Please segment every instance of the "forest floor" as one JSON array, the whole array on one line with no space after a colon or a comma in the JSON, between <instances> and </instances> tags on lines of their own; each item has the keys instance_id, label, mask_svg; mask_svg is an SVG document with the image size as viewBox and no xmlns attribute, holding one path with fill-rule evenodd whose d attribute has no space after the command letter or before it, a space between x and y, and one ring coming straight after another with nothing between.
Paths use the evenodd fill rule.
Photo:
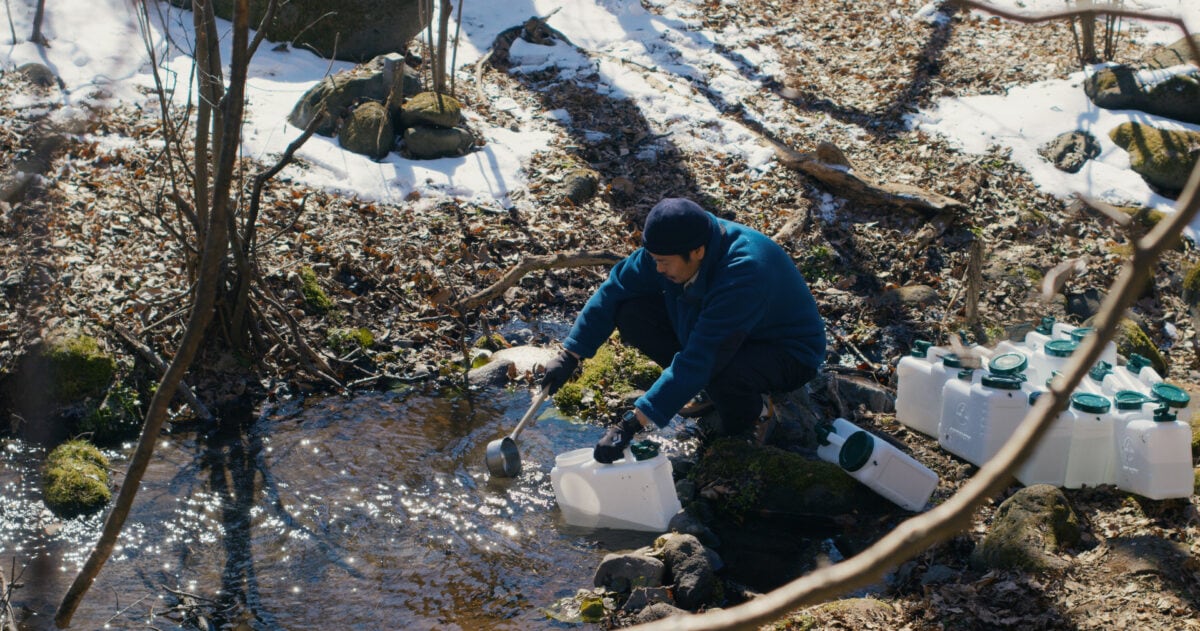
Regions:
<instances>
[{"instance_id":1,"label":"forest floor","mask_svg":"<svg viewBox=\"0 0 1200 631\"><path fill-rule=\"evenodd\" d=\"M310 189L281 178L264 192L258 262L310 345L326 355L340 382L370 389L398 382L448 384L462 378L465 351L475 339L514 320L570 319L605 275L600 267L534 271L493 303L469 313L453 313L448 305L486 287L529 255L592 250L626 253L636 246L635 228L653 203L665 196L690 196L716 212L778 237L807 275L830 332L830 363L851 367L893 388L892 367L916 338L940 340L964 326L968 253L978 240L985 251L978 329L996 338L1045 314L1077 322L1064 308L1064 295L1105 294L1128 254L1131 235L1104 218L1042 193L1001 150L982 157L961 154L939 139L906 129L902 116L941 97L1003 92L1009 86L1062 76L1078 67L1067 24L1028 26L959 13L946 26L915 30L882 18L894 4L883 0L786 2L751 0L705 5L705 27L772 26L762 45L785 51L784 34L822 43L816 49L791 49L790 76L754 98L781 101L817 124L782 130L781 140L802 152L828 140L841 148L856 168L880 180L900 181L956 198L969 210L936 217L895 208L826 203L827 190L802 174L780 167L755 175L727 155L696 155L667 147L654 162L631 159L629 149L656 139L654 130L629 103L597 96L568 82L489 71L483 78L520 103L542 110L564 109L611 138L603 143L564 137L541 152L527 170L531 185L511 212L495 213L451 199L417 198L393 207ZM127 141L115 152L74 134L52 149L48 171L23 202L0 208L0 374L47 331L73 324L100 335L106 345L133 356L111 329L122 324L163 356L170 356L185 324L184 299L189 283L176 264L185 245L171 234L156 197L164 177L157 117L133 108L92 112L80 131ZM966 558L1013 487L977 512L972 529L915 557L879 598L886 607L813 609L819 628L1200 629L1200 523L1191 501L1150 502L1107 488L1066 492L1086 531L1081 545L1063 553L1066 569L1045 574L970 570ZM1183 277L1198 257L1187 244L1166 254L1132 312L1167 359L1170 379L1191 388L1200 381L1194 326L1180 297ZM324 390L328 384L305 375L274 341L260 341L255 372L233 355L208 353L187 379L217 410L251 398ZM29 88L12 73L0 74L0 171L36 154L32 140L46 137L47 113L12 109L6 95ZM938 449L935 442L900 427L891 415L863 411L855 421L898 438L942 477L935 501L946 499L975 469ZM565 201L558 184L580 165L600 173L602 192L582 205ZM1066 259L1089 261L1050 304L1039 301L1041 275ZM335 306L329 315L307 308L297 280L303 267L311 267ZM340 354L328 344L332 329L367 327L376 339L367 350ZM917 307L883 298L893 289L917 285L932 287L937 299ZM1159 557L1127 551L1146 541L1171 543ZM467 99L466 106L501 125L506 114ZM1135 60L1146 51L1122 39L1116 60ZM934 566L953 570L947 581L922 581Z\"/></svg>"}]
</instances>

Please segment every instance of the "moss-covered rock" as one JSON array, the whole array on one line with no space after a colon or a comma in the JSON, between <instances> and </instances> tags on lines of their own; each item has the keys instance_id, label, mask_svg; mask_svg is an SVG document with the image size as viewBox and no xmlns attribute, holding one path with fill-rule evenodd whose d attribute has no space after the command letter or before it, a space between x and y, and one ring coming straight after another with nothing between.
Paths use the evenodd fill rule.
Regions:
<instances>
[{"instance_id":1,"label":"moss-covered rock","mask_svg":"<svg viewBox=\"0 0 1200 631\"><path fill-rule=\"evenodd\" d=\"M111 499L107 469L109 462L96 447L82 440L74 440L60 445L49 454L44 465L43 480L43 495L45 504L57 515L68 518L97 511Z\"/></svg>"},{"instance_id":2,"label":"moss-covered rock","mask_svg":"<svg viewBox=\"0 0 1200 631\"><path fill-rule=\"evenodd\" d=\"M1036 572L1065 567L1066 562L1057 555L1062 549L1077 544L1080 538L1079 521L1067 499L1058 487L1043 484L1028 487L1020 490L1001 504L988 532L972 553L971 564L979 569L1013 569Z\"/></svg>"},{"instance_id":3,"label":"moss-covered rock","mask_svg":"<svg viewBox=\"0 0 1200 631\"><path fill-rule=\"evenodd\" d=\"M84 399L101 397L112 382L116 367L115 357L100 348L97 338L86 335L69 332L56 332L47 336L46 340L36 348L21 370L34 373L30 377L35 380L44 379L49 382L43 385L59 405L68 405L77 403Z\"/></svg>"},{"instance_id":4,"label":"moss-covered rock","mask_svg":"<svg viewBox=\"0 0 1200 631\"><path fill-rule=\"evenodd\" d=\"M300 289L307 307L317 313L326 313L332 310L334 306L333 302L319 285L315 271L310 267L302 267L299 273L300 283Z\"/></svg>"},{"instance_id":5,"label":"moss-covered rock","mask_svg":"<svg viewBox=\"0 0 1200 631\"><path fill-rule=\"evenodd\" d=\"M472 347L495 352L505 348L511 347L511 345L503 336L498 333L492 333L481 336L474 341Z\"/></svg>"},{"instance_id":6,"label":"moss-covered rock","mask_svg":"<svg viewBox=\"0 0 1200 631\"><path fill-rule=\"evenodd\" d=\"M452 128L463 122L461 103L452 96L430 92L423 92L415 95L403 104L401 115L401 126L406 128L411 127L431 126L447 128Z\"/></svg>"},{"instance_id":7,"label":"moss-covered rock","mask_svg":"<svg viewBox=\"0 0 1200 631\"><path fill-rule=\"evenodd\" d=\"M598 349L594 356L583 361L578 377L564 385L554 396L554 404L565 414L575 416L608 416L619 412L628 393L649 388L661 374L662 369L635 348L621 344L617 337L613 337Z\"/></svg>"},{"instance_id":8,"label":"moss-covered rock","mask_svg":"<svg viewBox=\"0 0 1200 631\"><path fill-rule=\"evenodd\" d=\"M1200 305L1200 261L1185 272L1183 283L1181 296L1190 308Z\"/></svg>"},{"instance_id":9,"label":"moss-covered rock","mask_svg":"<svg viewBox=\"0 0 1200 631\"><path fill-rule=\"evenodd\" d=\"M368 101L355 108L341 127L338 137L340 145L346 150L378 160L387 156L395 144L395 131L391 118L383 104L375 101Z\"/></svg>"},{"instance_id":10,"label":"moss-covered rock","mask_svg":"<svg viewBox=\"0 0 1200 631\"><path fill-rule=\"evenodd\" d=\"M1142 176L1148 182L1169 191L1178 191L1183 188L1200 155L1200 132L1158 129L1152 126L1133 122L1126 122L1109 131L1110 138L1129 153L1131 168Z\"/></svg>"},{"instance_id":11,"label":"moss-covered rock","mask_svg":"<svg viewBox=\"0 0 1200 631\"><path fill-rule=\"evenodd\" d=\"M433 159L462 156L469 152L475 146L476 138L470 130L460 127L440 127L423 125L406 128L403 133L404 145L408 155L415 159Z\"/></svg>"},{"instance_id":12,"label":"moss-covered rock","mask_svg":"<svg viewBox=\"0 0 1200 631\"><path fill-rule=\"evenodd\" d=\"M719 510L735 516L756 510L763 510L793 515L802 514L835 516L855 512L879 512L893 506L853 478L838 466L772 447L758 447L738 438L716 440L707 451L691 475L702 494L707 494Z\"/></svg>"}]
</instances>

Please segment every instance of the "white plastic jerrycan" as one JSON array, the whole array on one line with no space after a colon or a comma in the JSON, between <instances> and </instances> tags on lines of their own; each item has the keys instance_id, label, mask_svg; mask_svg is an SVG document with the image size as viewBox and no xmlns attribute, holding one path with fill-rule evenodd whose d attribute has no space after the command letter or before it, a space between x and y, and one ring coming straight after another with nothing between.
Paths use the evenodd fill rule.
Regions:
<instances>
[{"instance_id":1,"label":"white plastic jerrycan","mask_svg":"<svg viewBox=\"0 0 1200 631\"><path fill-rule=\"evenodd\" d=\"M1150 395L1155 401L1167 405L1171 412L1177 416L1178 420L1186 424L1190 423L1192 410L1191 403L1191 398L1187 391L1177 385L1163 381L1150 386Z\"/></svg>"},{"instance_id":2,"label":"white plastic jerrycan","mask_svg":"<svg viewBox=\"0 0 1200 631\"><path fill-rule=\"evenodd\" d=\"M1044 316L1036 327L1027 333L1023 341L1025 346L1031 352L1035 352L1040 349L1044 344L1054 338L1054 327L1056 324L1055 318L1051 316Z\"/></svg>"},{"instance_id":3,"label":"white plastic jerrycan","mask_svg":"<svg viewBox=\"0 0 1200 631\"><path fill-rule=\"evenodd\" d=\"M829 423L832 429L827 435L822 437L823 442L818 445L817 453L819 458L827 462L840 465L839 456L841 448L846 438L862 429L846 419L840 417Z\"/></svg>"},{"instance_id":4,"label":"white plastic jerrycan","mask_svg":"<svg viewBox=\"0 0 1200 631\"><path fill-rule=\"evenodd\" d=\"M1077 391L1072 395L1069 415L1072 419L1072 430L1063 485L1068 488L1093 487L1103 484L1114 484L1115 480L1114 422L1111 400L1103 395Z\"/></svg>"},{"instance_id":5,"label":"white plastic jerrycan","mask_svg":"<svg viewBox=\"0 0 1200 631\"><path fill-rule=\"evenodd\" d=\"M1036 484L1049 484L1062 487L1065 481L1073 431L1075 422L1073 409L1070 407L1052 420L1050 426L1040 439L1029 457L1018 469L1014 475L1019 482L1027 487ZM1036 395L1031 398L1031 406L1035 399Z\"/></svg>"},{"instance_id":6,"label":"white plastic jerrycan","mask_svg":"<svg viewBox=\"0 0 1200 631\"><path fill-rule=\"evenodd\" d=\"M636 460L631 451L626 448L623 458L609 464L598 463L593 457L593 448L584 448L559 454L551 471L551 481L557 502L568 524L592 528L609 528L661 532L665 531L671 519L681 508L673 481L670 461L662 452L646 460Z\"/></svg>"},{"instance_id":7,"label":"white plastic jerrycan","mask_svg":"<svg viewBox=\"0 0 1200 631\"><path fill-rule=\"evenodd\" d=\"M1073 340L1081 345L1084 344L1084 339L1089 336L1096 335L1096 329L1090 326L1077 326L1067 331L1067 335L1062 337ZM1104 344L1104 349L1100 351L1100 359L1115 365L1117 361L1117 343L1110 340Z\"/></svg>"},{"instance_id":8,"label":"white plastic jerrycan","mask_svg":"<svg viewBox=\"0 0 1200 631\"><path fill-rule=\"evenodd\" d=\"M915 340L910 355L901 358L897 365L896 418L898 422L929 436L937 436L940 408L940 404L937 399L945 382L958 372L958 357L942 347L932 347L928 341Z\"/></svg>"},{"instance_id":9,"label":"white plastic jerrycan","mask_svg":"<svg viewBox=\"0 0 1200 631\"><path fill-rule=\"evenodd\" d=\"M1193 494L1194 476L1190 444L1192 435L1190 425L1177 419L1167 406L1152 401L1140 393L1126 391L1117 395L1118 417L1115 434L1116 484L1120 489L1152 499L1186 498Z\"/></svg>"},{"instance_id":10,"label":"white plastic jerrycan","mask_svg":"<svg viewBox=\"0 0 1200 631\"><path fill-rule=\"evenodd\" d=\"M1030 381L1036 384L1045 384L1054 372L1062 370L1078 346L1076 341L1068 339L1052 339L1044 343L1031 355L1026 373Z\"/></svg>"},{"instance_id":11,"label":"white plastic jerrycan","mask_svg":"<svg viewBox=\"0 0 1200 631\"><path fill-rule=\"evenodd\" d=\"M988 373L976 381L959 380L947 383L943 393L943 411L938 442L942 448L978 466L982 466L1000 450L1023 420L1031 406L1030 399L1036 389L1017 375L1001 375Z\"/></svg>"},{"instance_id":12,"label":"white plastic jerrycan","mask_svg":"<svg viewBox=\"0 0 1200 631\"><path fill-rule=\"evenodd\" d=\"M839 453L839 465L852 476L895 504L907 510L915 512L923 510L938 482L937 474L891 444L865 431L858 431L845 438Z\"/></svg>"}]
</instances>

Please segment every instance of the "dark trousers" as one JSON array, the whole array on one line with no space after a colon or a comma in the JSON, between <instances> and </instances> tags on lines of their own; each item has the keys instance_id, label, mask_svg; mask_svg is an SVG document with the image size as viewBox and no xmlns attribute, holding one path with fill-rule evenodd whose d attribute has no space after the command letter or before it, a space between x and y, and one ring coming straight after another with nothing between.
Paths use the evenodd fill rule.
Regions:
<instances>
[{"instance_id":1,"label":"dark trousers","mask_svg":"<svg viewBox=\"0 0 1200 631\"><path fill-rule=\"evenodd\" d=\"M762 410L762 393L794 391L816 376L816 367L805 365L771 342L745 342L731 337L719 350L712 374L708 376L705 391L714 404L727 434L736 434L752 429ZM623 342L638 349L659 365L666 368L682 347L670 323L664 300L660 295L628 300L619 306L616 315L617 327Z\"/></svg>"}]
</instances>

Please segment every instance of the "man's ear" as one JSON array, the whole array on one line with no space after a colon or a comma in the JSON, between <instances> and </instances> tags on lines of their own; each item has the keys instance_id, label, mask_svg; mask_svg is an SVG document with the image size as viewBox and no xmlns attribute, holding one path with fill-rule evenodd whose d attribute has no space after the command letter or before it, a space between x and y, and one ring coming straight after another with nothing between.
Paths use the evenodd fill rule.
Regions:
<instances>
[{"instance_id":1,"label":"man's ear","mask_svg":"<svg viewBox=\"0 0 1200 631\"><path fill-rule=\"evenodd\" d=\"M706 245L701 245L695 249L690 252L689 256L689 260L701 260L704 258L706 250Z\"/></svg>"}]
</instances>

